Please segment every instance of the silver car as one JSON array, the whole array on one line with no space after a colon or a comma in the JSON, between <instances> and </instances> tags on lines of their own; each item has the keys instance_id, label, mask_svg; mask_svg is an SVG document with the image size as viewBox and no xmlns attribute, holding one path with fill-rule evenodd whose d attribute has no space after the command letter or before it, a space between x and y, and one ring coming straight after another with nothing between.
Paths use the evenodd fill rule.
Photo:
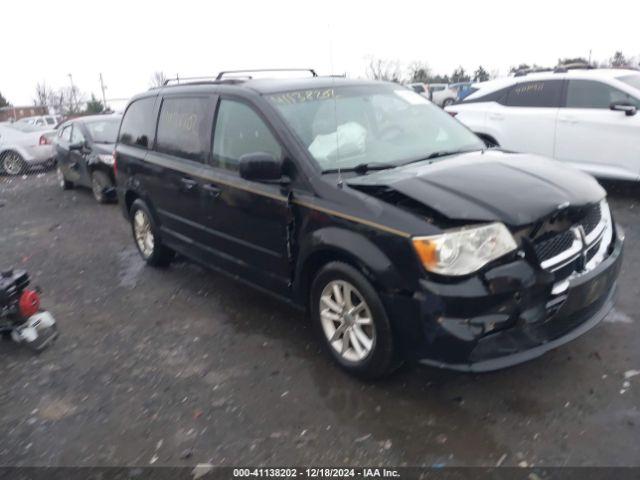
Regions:
<instances>
[{"instance_id":1,"label":"silver car","mask_svg":"<svg viewBox=\"0 0 640 480\"><path fill-rule=\"evenodd\" d=\"M31 125L45 129L49 129L53 128L61 122L62 117L57 115L44 115L40 116L35 116L20 118L17 122L30 124Z\"/></svg>"},{"instance_id":2,"label":"silver car","mask_svg":"<svg viewBox=\"0 0 640 480\"><path fill-rule=\"evenodd\" d=\"M0 123L0 174L11 175L17 175L25 173L34 167L50 166L54 164L55 154L55 149L52 143L55 133L54 129L47 130L22 122Z\"/></svg>"}]
</instances>

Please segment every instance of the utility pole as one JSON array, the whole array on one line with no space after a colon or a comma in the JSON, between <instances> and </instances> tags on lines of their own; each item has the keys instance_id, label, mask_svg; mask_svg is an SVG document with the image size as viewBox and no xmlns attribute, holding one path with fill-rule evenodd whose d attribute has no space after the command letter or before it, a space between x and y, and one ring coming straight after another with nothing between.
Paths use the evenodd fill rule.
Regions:
<instances>
[{"instance_id":1,"label":"utility pole","mask_svg":"<svg viewBox=\"0 0 640 480\"><path fill-rule=\"evenodd\" d=\"M106 101L105 91L107 87L104 84L102 73L100 73L99 76L102 93L102 96L103 106L106 111L108 109Z\"/></svg>"},{"instance_id":2,"label":"utility pole","mask_svg":"<svg viewBox=\"0 0 640 480\"><path fill-rule=\"evenodd\" d=\"M71 88L71 92L73 103L72 107L73 113L76 113L75 110L78 107L76 94L75 87L73 83L72 74L70 73L69 72L68 76L70 79Z\"/></svg>"}]
</instances>

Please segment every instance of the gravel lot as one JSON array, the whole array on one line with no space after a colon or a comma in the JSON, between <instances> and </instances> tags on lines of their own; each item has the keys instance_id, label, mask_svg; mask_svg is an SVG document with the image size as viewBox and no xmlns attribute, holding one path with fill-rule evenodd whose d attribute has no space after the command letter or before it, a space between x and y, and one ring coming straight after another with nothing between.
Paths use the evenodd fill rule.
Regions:
<instances>
[{"instance_id":1,"label":"gravel lot","mask_svg":"<svg viewBox=\"0 0 640 480\"><path fill-rule=\"evenodd\" d=\"M53 172L14 179L0 177L0 267L25 267L43 290L43 303L58 319L61 338L39 357L8 341L0 342L1 377L0 388L0 465L190 465L203 462L224 465L261 464L293 465L380 464L409 465L601 465L640 465L640 375L625 380L625 372L640 370L640 255L636 245L640 236L640 207L632 189L608 186L617 221L626 229L627 243L616 308L601 325L583 337L528 364L489 374L462 374L415 366L405 368L386 381L367 385L344 375L319 351L305 316L270 298L182 259L165 271L146 268L136 252L129 229L116 205L98 206L88 190L64 192L57 187Z\"/></svg>"}]
</instances>

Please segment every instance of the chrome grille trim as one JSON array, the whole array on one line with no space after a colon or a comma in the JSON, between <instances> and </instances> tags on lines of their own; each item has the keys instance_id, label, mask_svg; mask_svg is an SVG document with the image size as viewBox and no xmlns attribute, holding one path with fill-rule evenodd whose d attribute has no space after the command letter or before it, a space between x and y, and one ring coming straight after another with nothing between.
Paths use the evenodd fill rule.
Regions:
<instances>
[{"instance_id":1,"label":"chrome grille trim","mask_svg":"<svg viewBox=\"0 0 640 480\"><path fill-rule=\"evenodd\" d=\"M601 219L597 226L587 235L584 236L584 244L582 238L581 227L573 227L572 230L575 238L570 248L555 256L544 261L540 264L542 268L553 272L566 266L580 257L583 253L597 246L599 241L598 250L585 266L585 271L592 270L602 261L611 242L613 237L613 229L610 212L606 199L600 202Z\"/></svg>"},{"instance_id":2,"label":"chrome grille trim","mask_svg":"<svg viewBox=\"0 0 640 480\"><path fill-rule=\"evenodd\" d=\"M550 269L554 270L561 267L579 255L582 249L582 241L580 236L576 229L573 230L574 238L571 247L559 254L542 262L540 266L544 269Z\"/></svg>"}]
</instances>

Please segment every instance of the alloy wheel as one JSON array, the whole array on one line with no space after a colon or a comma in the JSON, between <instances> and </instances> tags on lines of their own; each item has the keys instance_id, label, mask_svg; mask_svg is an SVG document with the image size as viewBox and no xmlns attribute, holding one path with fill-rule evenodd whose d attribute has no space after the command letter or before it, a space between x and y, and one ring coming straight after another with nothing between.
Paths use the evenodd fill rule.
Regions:
<instances>
[{"instance_id":1,"label":"alloy wheel","mask_svg":"<svg viewBox=\"0 0 640 480\"><path fill-rule=\"evenodd\" d=\"M22 172L23 168L23 161L20 155L14 152L10 152L4 156L3 163L3 167L5 172L10 175L18 175Z\"/></svg>"},{"instance_id":2,"label":"alloy wheel","mask_svg":"<svg viewBox=\"0 0 640 480\"><path fill-rule=\"evenodd\" d=\"M360 362L368 356L373 348L375 340L375 328L371 312L361 293L349 282L342 280L333 280L325 286L320 296L320 317L322 328L332 348L344 359L351 362Z\"/></svg>"},{"instance_id":3,"label":"alloy wheel","mask_svg":"<svg viewBox=\"0 0 640 480\"><path fill-rule=\"evenodd\" d=\"M147 258L151 256L153 252L155 243L154 236L152 232L151 225L148 215L142 210L137 210L134 215L134 233L136 242L139 249L143 256Z\"/></svg>"}]
</instances>

